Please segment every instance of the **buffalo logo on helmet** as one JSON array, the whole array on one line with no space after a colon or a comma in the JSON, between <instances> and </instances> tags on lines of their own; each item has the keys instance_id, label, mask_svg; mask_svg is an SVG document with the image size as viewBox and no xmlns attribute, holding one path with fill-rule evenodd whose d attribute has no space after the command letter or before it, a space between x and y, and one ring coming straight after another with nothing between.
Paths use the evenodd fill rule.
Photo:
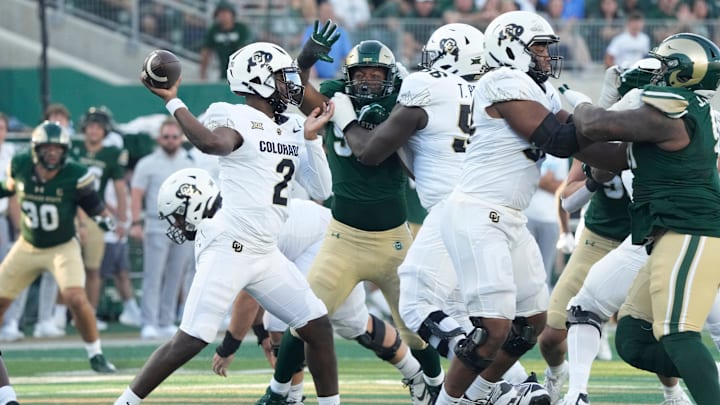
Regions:
<instances>
[{"instance_id":1,"label":"buffalo logo on helmet","mask_svg":"<svg viewBox=\"0 0 720 405\"><path fill-rule=\"evenodd\" d=\"M525 29L524 27L516 24L508 24L502 29L498 36L498 45L500 45L501 41L508 40L512 41L519 40Z\"/></svg>"},{"instance_id":2,"label":"buffalo logo on helmet","mask_svg":"<svg viewBox=\"0 0 720 405\"><path fill-rule=\"evenodd\" d=\"M193 196L197 194L202 194L199 188L193 184L185 183L180 185L176 193L178 198L188 198Z\"/></svg>"},{"instance_id":3,"label":"buffalo logo on helmet","mask_svg":"<svg viewBox=\"0 0 720 405\"><path fill-rule=\"evenodd\" d=\"M455 61L458 61L459 57L459 49L456 40L452 38L445 38L440 41L440 47L444 55L450 55L454 56Z\"/></svg>"},{"instance_id":4,"label":"buffalo logo on helmet","mask_svg":"<svg viewBox=\"0 0 720 405\"><path fill-rule=\"evenodd\" d=\"M253 67L258 66L263 67L267 65L272 59L273 55L267 52L261 51L256 51L248 60L247 72L250 73Z\"/></svg>"}]
</instances>

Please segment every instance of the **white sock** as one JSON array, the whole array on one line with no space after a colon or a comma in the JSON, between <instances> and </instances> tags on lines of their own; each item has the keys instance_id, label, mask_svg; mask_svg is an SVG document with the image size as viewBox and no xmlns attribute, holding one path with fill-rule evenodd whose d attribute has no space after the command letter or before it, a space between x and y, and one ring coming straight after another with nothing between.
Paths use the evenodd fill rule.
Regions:
<instances>
[{"instance_id":1,"label":"white sock","mask_svg":"<svg viewBox=\"0 0 720 405\"><path fill-rule=\"evenodd\" d=\"M679 383L678 383L671 387L670 387L663 385L662 384L663 388L664 399L668 400L669 399L679 399L682 397L683 393L684 392Z\"/></svg>"},{"instance_id":2,"label":"white sock","mask_svg":"<svg viewBox=\"0 0 720 405\"><path fill-rule=\"evenodd\" d=\"M88 356L88 358L91 358L95 356L95 355L102 354L101 343L100 339L97 339L96 341L88 343L86 342L85 344L85 348L87 352Z\"/></svg>"},{"instance_id":3,"label":"white sock","mask_svg":"<svg viewBox=\"0 0 720 405\"><path fill-rule=\"evenodd\" d=\"M4 404L10 401L17 401L17 397L15 392L12 386L8 385L0 387L0 403Z\"/></svg>"},{"instance_id":4,"label":"white sock","mask_svg":"<svg viewBox=\"0 0 720 405\"><path fill-rule=\"evenodd\" d=\"M446 392L445 387L446 386L443 386L436 402L437 405L456 405L460 404L461 398L456 398L451 396Z\"/></svg>"},{"instance_id":5,"label":"white sock","mask_svg":"<svg viewBox=\"0 0 720 405\"><path fill-rule=\"evenodd\" d=\"M419 362L414 358L409 350L407 350L405 356L398 362L393 365L400 371L404 378L410 378L417 374L421 369Z\"/></svg>"},{"instance_id":6,"label":"white sock","mask_svg":"<svg viewBox=\"0 0 720 405\"><path fill-rule=\"evenodd\" d=\"M428 377L427 375L423 374L424 381L425 381L427 385L435 387L435 386L439 386L444 382L445 376L444 372L441 368L440 374L438 376L434 377Z\"/></svg>"},{"instance_id":7,"label":"white sock","mask_svg":"<svg viewBox=\"0 0 720 405\"><path fill-rule=\"evenodd\" d=\"M139 398L128 386L123 393L114 403L114 405L139 405L143 399Z\"/></svg>"},{"instance_id":8,"label":"white sock","mask_svg":"<svg viewBox=\"0 0 720 405\"><path fill-rule=\"evenodd\" d=\"M567 341L569 364L569 390L578 391L582 393L587 393L587 387L593 362L599 350L601 340L599 331L594 326L586 324L572 324L568 330Z\"/></svg>"},{"instance_id":9,"label":"white sock","mask_svg":"<svg viewBox=\"0 0 720 405\"><path fill-rule=\"evenodd\" d=\"M326 397L317 397L318 403L318 405L339 405L340 403L340 398L339 394L337 395Z\"/></svg>"},{"instance_id":10,"label":"white sock","mask_svg":"<svg viewBox=\"0 0 720 405\"><path fill-rule=\"evenodd\" d=\"M525 382L529 376L524 367L520 362L521 361L516 361L505 373L503 376L504 380L514 385L518 385Z\"/></svg>"},{"instance_id":11,"label":"white sock","mask_svg":"<svg viewBox=\"0 0 720 405\"><path fill-rule=\"evenodd\" d=\"M297 384L293 385L291 385L290 390L287 397L287 402L299 402L302 400L303 392L303 383L302 381Z\"/></svg>"},{"instance_id":12,"label":"white sock","mask_svg":"<svg viewBox=\"0 0 720 405\"><path fill-rule=\"evenodd\" d=\"M568 369L568 363L567 361L563 361L560 366L548 366L548 370L550 371L550 374L554 376L562 373Z\"/></svg>"},{"instance_id":13,"label":"white sock","mask_svg":"<svg viewBox=\"0 0 720 405\"><path fill-rule=\"evenodd\" d=\"M283 383L281 383L277 381L273 378L270 383L270 387L273 392L279 394L283 396L287 396L291 388L291 382Z\"/></svg>"},{"instance_id":14,"label":"white sock","mask_svg":"<svg viewBox=\"0 0 720 405\"><path fill-rule=\"evenodd\" d=\"M478 376L471 384L466 390L465 394L469 399L473 400L485 399L488 395L496 383L490 382L486 380L482 377Z\"/></svg>"}]
</instances>

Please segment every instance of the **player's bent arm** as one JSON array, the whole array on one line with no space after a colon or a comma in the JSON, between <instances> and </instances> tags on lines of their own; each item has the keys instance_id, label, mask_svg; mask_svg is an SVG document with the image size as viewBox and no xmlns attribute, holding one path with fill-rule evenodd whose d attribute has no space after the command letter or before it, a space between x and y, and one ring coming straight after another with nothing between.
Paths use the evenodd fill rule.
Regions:
<instances>
[{"instance_id":1,"label":"player's bent arm","mask_svg":"<svg viewBox=\"0 0 720 405\"><path fill-rule=\"evenodd\" d=\"M87 215L92 217L99 215L106 210L104 203L95 189L91 182L77 189L76 196L76 201L78 205Z\"/></svg>"},{"instance_id":2,"label":"player's bent arm","mask_svg":"<svg viewBox=\"0 0 720 405\"><path fill-rule=\"evenodd\" d=\"M322 138L314 140L305 140L305 153L300 153L300 172L297 180L306 190L312 199L323 201L330 197L332 190L332 177L328 161L322 145Z\"/></svg>"},{"instance_id":3,"label":"player's bent arm","mask_svg":"<svg viewBox=\"0 0 720 405\"><path fill-rule=\"evenodd\" d=\"M564 186L559 194L561 205L564 211L571 213L578 211L590 200L596 189L592 190L588 188L586 183L587 179L582 169L582 162L578 159L574 159Z\"/></svg>"},{"instance_id":4,"label":"player's bent arm","mask_svg":"<svg viewBox=\"0 0 720 405\"><path fill-rule=\"evenodd\" d=\"M487 112L490 116L504 119L516 134L531 142L536 146L546 152L559 157L570 157L591 142L577 137L574 124L561 121L562 118L551 112L538 102L529 100L512 100L495 103L487 108Z\"/></svg>"},{"instance_id":5,"label":"player's bent arm","mask_svg":"<svg viewBox=\"0 0 720 405\"><path fill-rule=\"evenodd\" d=\"M240 147L243 143L243 139L240 133L230 127L220 126L211 129L207 128L193 116L187 108L180 108L176 110L174 115L183 130L189 141L201 151L208 154L222 156L228 155Z\"/></svg>"},{"instance_id":6,"label":"player's bent arm","mask_svg":"<svg viewBox=\"0 0 720 405\"><path fill-rule=\"evenodd\" d=\"M309 79L310 69L300 71L301 83L305 86L303 100L299 108L303 114L308 115L316 108L322 108L329 99L321 93L310 83Z\"/></svg>"},{"instance_id":7,"label":"player's bent arm","mask_svg":"<svg viewBox=\"0 0 720 405\"><path fill-rule=\"evenodd\" d=\"M408 107L398 104L386 120L371 131L363 128L355 121L344 130L344 134L353 153L362 164L369 165L378 165L392 155L397 149L406 144L408 140L416 131L425 127L428 121L428 116L424 109L419 107Z\"/></svg>"},{"instance_id":8,"label":"player's bent arm","mask_svg":"<svg viewBox=\"0 0 720 405\"><path fill-rule=\"evenodd\" d=\"M628 144L624 142L596 142L582 150L581 152L575 154L574 157L593 167L615 173L619 173L628 168L627 153Z\"/></svg>"},{"instance_id":9,"label":"player's bent arm","mask_svg":"<svg viewBox=\"0 0 720 405\"><path fill-rule=\"evenodd\" d=\"M585 103L578 105L574 111L574 120L578 134L595 141L624 141L657 143L660 148L667 150L678 150L686 146L689 142L689 137L683 120L670 118L655 108L645 104L636 109L619 111L610 111Z\"/></svg>"}]
</instances>

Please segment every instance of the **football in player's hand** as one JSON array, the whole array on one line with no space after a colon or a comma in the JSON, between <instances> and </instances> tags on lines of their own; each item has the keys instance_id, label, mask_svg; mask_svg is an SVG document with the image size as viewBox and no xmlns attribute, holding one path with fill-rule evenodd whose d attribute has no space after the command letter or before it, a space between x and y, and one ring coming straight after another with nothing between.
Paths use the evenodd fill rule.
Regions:
<instances>
[{"instance_id":1,"label":"football in player's hand","mask_svg":"<svg viewBox=\"0 0 720 405\"><path fill-rule=\"evenodd\" d=\"M173 86L180 76L181 72L181 65L179 60L172 52L164 50L155 50L148 54L143 63L142 70L142 79L152 87L167 89Z\"/></svg>"}]
</instances>

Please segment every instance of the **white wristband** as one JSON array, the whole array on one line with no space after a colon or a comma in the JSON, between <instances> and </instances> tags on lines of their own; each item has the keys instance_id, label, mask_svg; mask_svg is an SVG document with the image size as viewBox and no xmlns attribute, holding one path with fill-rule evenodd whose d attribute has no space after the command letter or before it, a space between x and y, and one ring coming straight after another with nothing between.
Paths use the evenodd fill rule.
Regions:
<instances>
[{"instance_id":1,"label":"white wristband","mask_svg":"<svg viewBox=\"0 0 720 405\"><path fill-rule=\"evenodd\" d=\"M173 116L178 109L183 108L187 109L187 107L181 99L177 98L173 98L167 102L165 106L169 113Z\"/></svg>"}]
</instances>

